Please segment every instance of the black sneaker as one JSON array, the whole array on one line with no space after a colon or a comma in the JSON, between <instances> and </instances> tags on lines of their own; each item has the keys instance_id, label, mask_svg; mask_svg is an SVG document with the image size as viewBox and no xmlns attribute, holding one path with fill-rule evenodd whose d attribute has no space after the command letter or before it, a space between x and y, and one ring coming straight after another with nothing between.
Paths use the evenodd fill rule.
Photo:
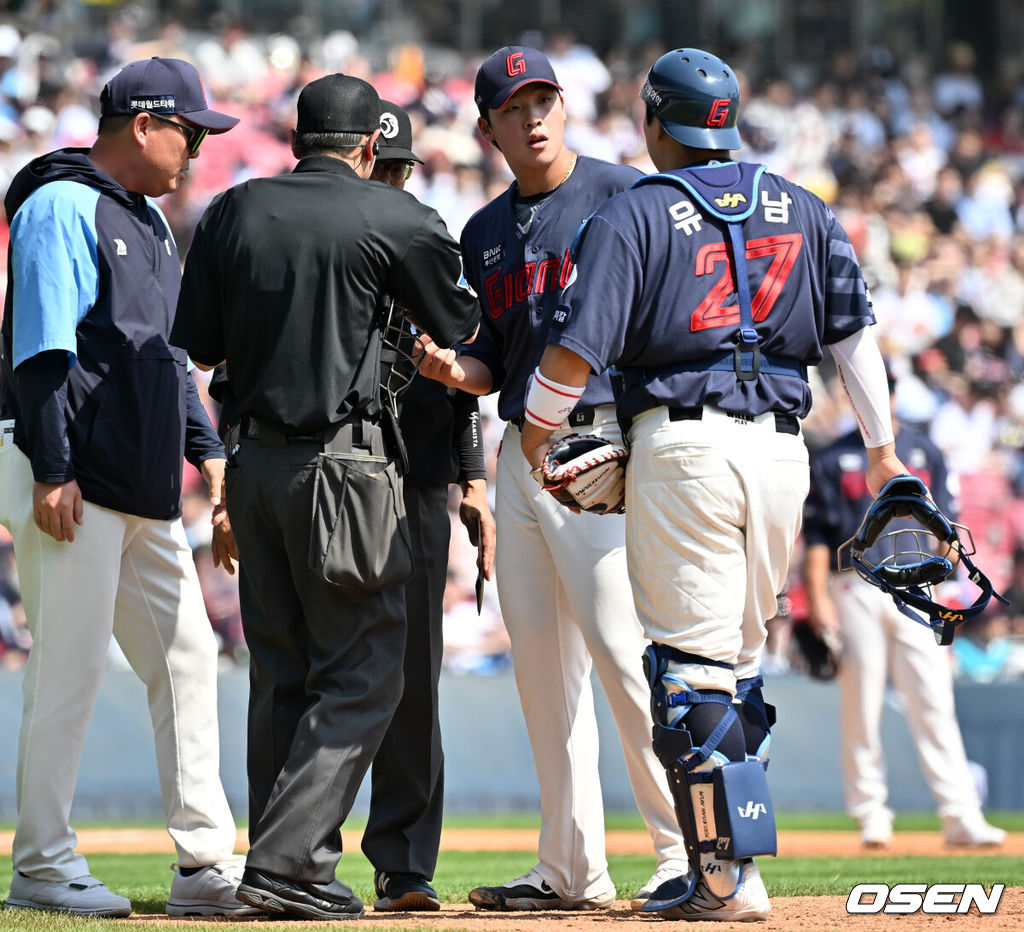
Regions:
<instances>
[{"instance_id":1,"label":"black sneaker","mask_svg":"<svg viewBox=\"0 0 1024 932\"><path fill-rule=\"evenodd\" d=\"M437 894L423 875L406 872L391 872L375 871L374 882L377 898L374 904L374 911L440 911L440 902Z\"/></svg>"},{"instance_id":2,"label":"black sneaker","mask_svg":"<svg viewBox=\"0 0 1024 932\"><path fill-rule=\"evenodd\" d=\"M326 884L290 880L261 870L246 867L235 895L239 901L274 914L292 914L307 919L358 919L364 915L363 903L348 886L335 879Z\"/></svg>"},{"instance_id":3,"label":"black sneaker","mask_svg":"<svg viewBox=\"0 0 1024 932\"><path fill-rule=\"evenodd\" d=\"M566 899L554 892L535 868L526 874L500 886L482 886L470 891L469 900L478 909L504 911L566 910L591 910L604 909L613 905L615 898L614 888L602 895L574 900Z\"/></svg>"}]
</instances>

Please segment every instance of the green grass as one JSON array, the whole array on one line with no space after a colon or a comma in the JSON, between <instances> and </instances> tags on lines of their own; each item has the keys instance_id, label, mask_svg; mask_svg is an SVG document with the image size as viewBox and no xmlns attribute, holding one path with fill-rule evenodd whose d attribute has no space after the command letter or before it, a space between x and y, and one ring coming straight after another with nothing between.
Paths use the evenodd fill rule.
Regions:
<instances>
[{"instance_id":1,"label":"green grass","mask_svg":"<svg viewBox=\"0 0 1024 932\"><path fill-rule=\"evenodd\" d=\"M847 895L857 883L940 882L1003 883L1009 886L1024 886L1024 864L1021 859L993 854L940 857L881 857L762 858L758 860L768 889L772 896ZM172 877L170 856L165 854L90 854L90 869L116 892L131 898L136 914L163 913ZM465 903L468 891L477 885L502 883L528 870L536 862L533 852L445 852L440 855L434 884L443 902ZM0 927L18 932L105 932L116 925L109 920L94 920L27 911L6 911L0 914ZM655 866L653 855L613 855L609 857L610 873L623 899L647 881ZM358 849L344 853L338 875L369 903L374 900L372 867ZM800 813L778 816L779 827L784 830L853 830L853 820L841 815ZM453 817L445 821L449 828L537 828L540 820L534 815ZM924 830L939 831L938 818L927 814L909 814L897 816L896 831ZM991 821L1013 831L1024 831L1024 812L990 814ZM643 829L639 817L631 814L611 814L606 821L610 829ZM0 891L8 890L11 877L11 861L7 857L0 859ZM211 923L180 921L174 927L181 932L209 931ZM274 931L308 928L309 924L275 921Z\"/></svg>"}]
</instances>

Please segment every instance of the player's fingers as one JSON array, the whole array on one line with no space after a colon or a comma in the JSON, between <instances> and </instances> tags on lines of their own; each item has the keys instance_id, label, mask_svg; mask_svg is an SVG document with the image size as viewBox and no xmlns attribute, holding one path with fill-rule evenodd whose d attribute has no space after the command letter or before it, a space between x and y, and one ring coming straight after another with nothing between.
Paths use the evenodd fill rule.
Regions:
<instances>
[{"instance_id":1,"label":"player's fingers","mask_svg":"<svg viewBox=\"0 0 1024 932\"><path fill-rule=\"evenodd\" d=\"M483 539L483 545L481 549L481 568L484 573L486 579L491 580L495 553L496 534L494 521L481 521L481 531Z\"/></svg>"},{"instance_id":2,"label":"player's fingers","mask_svg":"<svg viewBox=\"0 0 1024 932\"><path fill-rule=\"evenodd\" d=\"M70 508L60 510L60 526L62 534L62 538L68 542L73 542L75 538L73 510Z\"/></svg>"}]
</instances>

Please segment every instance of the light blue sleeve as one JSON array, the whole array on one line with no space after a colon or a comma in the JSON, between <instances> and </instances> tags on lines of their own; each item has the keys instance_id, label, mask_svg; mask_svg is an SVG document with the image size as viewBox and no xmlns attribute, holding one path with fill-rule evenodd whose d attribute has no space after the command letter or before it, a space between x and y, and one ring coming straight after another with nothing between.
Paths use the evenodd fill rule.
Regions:
<instances>
[{"instance_id":1,"label":"light blue sleeve","mask_svg":"<svg viewBox=\"0 0 1024 932\"><path fill-rule=\"evenodd\" d=\"M97 300L99 279L97 239L95 217L99 192L85 185L69 181L54 181L34 191L17 212L11 225L11 247L14 282L13 367L44 351L62 349L69 353L69 369L77 359L76 328Z\"/></svg>"}]
</instances>

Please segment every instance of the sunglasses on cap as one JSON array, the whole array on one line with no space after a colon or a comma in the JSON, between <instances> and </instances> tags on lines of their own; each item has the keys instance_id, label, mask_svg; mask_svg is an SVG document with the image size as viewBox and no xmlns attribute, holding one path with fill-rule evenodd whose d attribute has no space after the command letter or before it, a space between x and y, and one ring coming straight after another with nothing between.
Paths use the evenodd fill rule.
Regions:
<instances>
[{"instance_id":1,"label":"sunglasses on cap","mask_svg":"<svg viewBox=\"0 0 1024 932\"><path fill-rule=\"evenodd\" d=\"M191 154L197 154L200 146L208 134L208 129L177 121L150 110L138 110L134 112L148 113L152 117L176 127L181 131L185 137L188 150Z\"/></svg>"}]
</instances>

